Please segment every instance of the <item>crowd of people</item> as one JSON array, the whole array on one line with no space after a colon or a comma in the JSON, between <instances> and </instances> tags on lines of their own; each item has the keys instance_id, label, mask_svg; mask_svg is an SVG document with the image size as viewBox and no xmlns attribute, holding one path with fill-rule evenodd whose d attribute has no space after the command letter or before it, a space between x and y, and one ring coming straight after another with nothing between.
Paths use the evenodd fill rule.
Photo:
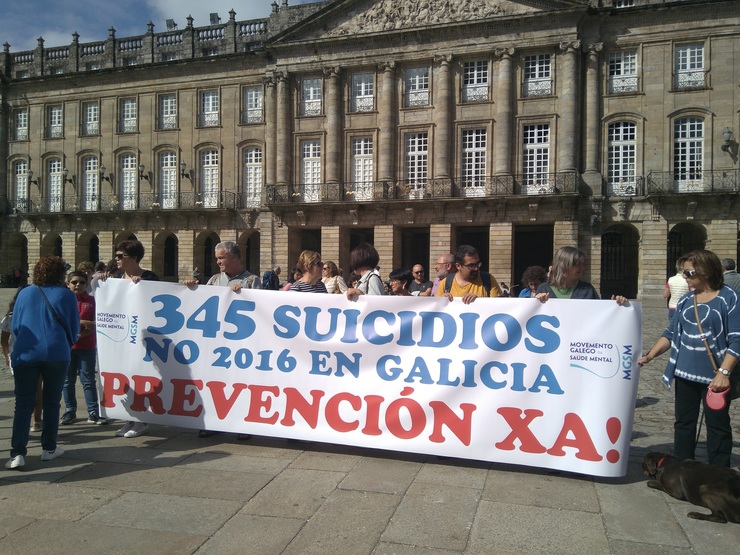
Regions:
<instances>
[{"instance_id":1,"label":"crowd of people","mask_svg":"<svg viewBox=\"0 0 740 555\"><path fill-rule=\"evenodd\" d=\"M82 386L88 423L99 425L109 424L99 413L96 373L95 290L107 279L127 279L134 283L159 279L156 274L139 266L145 254L142 243L128 239L116 245L115 258L107 264L83 262L73 272L60 256L44 256L34 267L32 286L20 286L0 326L0 344L14 376L16 400L8 470L24 467L30 432L41 432L42 460L52 460L65 452L57 443L58 425L70 425L77 421L76 383L78 375ZM726 466L730 463L732 436L728 410L735 383L730 379L740 354L740 309L738 305L740 278L731 259L720 260L712 251L696 250L678 259L675 274L667 280L664 295L668 310L668 326L659 341L638 360L640 367L670 349L670 357L662 379L675 389L675 455L694 459L700 408L705 407L709 463ZM260 277L245 269L237 243L226 241L215 246L214 255L219 270L202 285L229 287L235 294L244 289L340 294L352 301L363 295L443 297L470 305L476 298L514 296L546 302L550 299L600 299L595 287L581 278L586 266L586 254L574 247L562 247L556 252L550 267L530 266L523 272L519 294L482 269L480 254L472 245L461 245L453 252L437 256L434 280L427 279L423 265L393 269L385 282L381 277L378 251L366 242L352 249L349 259L350 273L346 282L335 261L323 261L320 252L303 250L283 286L280 282L281 268L277 265ZM117 437L132 438L148 433L148 424L130 420L114 433ZM189 287L201 286L202 273L195 267L191 278L182 283ZM707 403L708 393L722 396L722 404ZM616 295L611 298L621 305L628 303L625 297ZM200 430L199 437L207 437L217 432ZM248 434L240 434L238 439L249 439ZM62 398L65 406L60 419Z\"/></svg>"}]
</instances>

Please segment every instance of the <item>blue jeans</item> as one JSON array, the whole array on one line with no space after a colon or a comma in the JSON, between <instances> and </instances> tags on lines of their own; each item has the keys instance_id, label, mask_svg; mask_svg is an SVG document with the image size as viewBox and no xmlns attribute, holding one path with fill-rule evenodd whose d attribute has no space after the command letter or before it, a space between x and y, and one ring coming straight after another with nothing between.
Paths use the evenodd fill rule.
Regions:
<instances>
[{"instance_id":1,"label":"blue jeans","mask_svg":"<svg viewBox=\"0 0 740 555\"><path fill-rule=\"evenodd\" d=\"M21 364L14 366L15 398L15 406L11 444L11 458L20 455L26 456L30 432L30 423L36 400L36 394L39 377L43 382L42 399L43 423L41 438L42 450L55 451L59 422L59 414L62 391L69 364L66 360Z\"/></svg>"},{"instance_id":2,"label":"blue jeans","mask_svg":"<svg viewBox=\"0 0 740 555\"><path fill-rule=\"evenodd\" d=\"M71 357L64 385L63 394L65 405L65 413L76 412L77 406L75 387L78 371L83 389L88 415L92 414L99 415L97 390L95 380L96 350L92 350L71 350Z\"/></svg>"}]
</instances>

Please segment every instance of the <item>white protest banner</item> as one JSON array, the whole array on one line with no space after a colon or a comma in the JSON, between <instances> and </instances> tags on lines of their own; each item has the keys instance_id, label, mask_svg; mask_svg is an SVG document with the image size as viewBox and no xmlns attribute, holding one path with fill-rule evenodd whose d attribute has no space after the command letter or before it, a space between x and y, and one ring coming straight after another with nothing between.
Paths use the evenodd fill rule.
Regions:
<instances>
[{"instance_id":1,"label":"white protest banner","mask_svg":"<svg viewBox=\"0 0 740 555\"><path fill-rule=\"evenodd\" d=\"M618 305L613 301L551 300L544 304L534 299L478 299L470 305L442 298L362 296L354 303L343 296L244 290L237 294L226 287L202 286L191 289L174 283L107 280L96 292L102 411L106 417L191 428L237 432L558 469L598 476L623 476L626 472L639 372L636 362L641 352L641 304Z\"/></svg>"}]
</instances>

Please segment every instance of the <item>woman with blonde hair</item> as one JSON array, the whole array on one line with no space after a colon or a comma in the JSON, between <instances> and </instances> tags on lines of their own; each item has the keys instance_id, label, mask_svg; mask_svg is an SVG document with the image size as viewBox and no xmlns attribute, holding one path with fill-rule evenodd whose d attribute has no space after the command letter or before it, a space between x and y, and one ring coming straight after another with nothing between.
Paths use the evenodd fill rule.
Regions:
<instances>
[{"instance_id":1,"label":"woman with blonde hair","mask_svg":"<svg viewBox=\"0 0 740 555\"><path fill-rule=\"evenodd\" d=\"M327 261L323 263L322 280L329 294L338 293L345 293L348 287L341 275L339 269L333 261Z\"/></svg>"},{"instance_id":2,"label":"woman with blonde hair","mask_svg":"<svg viewBox=\"0 0 740 555\"><path fill-rule=\"evenodd\" d=\"M314 293L327 293L326 287L321 280L321 275L323 270L323 266L320 254L314 251L308 250L304 250L300 255L296 266L302 273L301 278L291 285L289 291L307 292Z\"/></svg>"}]
</instances>

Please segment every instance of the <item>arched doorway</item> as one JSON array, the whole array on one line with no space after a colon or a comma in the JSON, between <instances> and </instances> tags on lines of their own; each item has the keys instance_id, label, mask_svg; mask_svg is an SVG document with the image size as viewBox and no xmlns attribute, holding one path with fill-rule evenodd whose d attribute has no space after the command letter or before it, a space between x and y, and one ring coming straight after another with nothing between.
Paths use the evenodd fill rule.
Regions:
<instances>
[{"instance_id":1,"label":"arched doorway","mask_svg":"<svg viewBox=\"0 0 740 555\"><path fill-rule=\"evenodd\" d=\"M261 275L260 272L260 232L253 231L248 234L246 233L241 236L239 241L239 245L242 251L242 262L247 270L255 274Z\"/></svg>"},{"instance_id":2,"label":"arched doorway","mask_svg":"<svg viewBox=\"0 0 740 555\"><path fill-rule=\"evenodd\" d=\"M53 255L54 256L63 256L63 242L61 236L55 232L51 232L44 236L44 237L41 241L39 253L40 257Z\"/></svg>"},{"instance_id":3,"label":"arched doorway","mask_svg":"<svg viewBox=\"0 0 740 555\"><path fill-rule=\"evenodd\" d=\"M696 249L704 249L706 245L707 234L705 229L702 225L691 222L682 222L673 227L668 233L667 250L667 255L666 278L667 279L675 274L676 261L685 254Z\"/></svg>"},{"instance_id":4,"label":"arched doorway","mask_svg":"<svg viewBox=\"0 0 740 555\"><path fill-rule=\"evenodd\" d=\"M613 295L622 295L633 299L637 297L639 268L639 235L637 230L632 226L624 224L609 226L601 236L601 286L600 294L602 298L609 298Z\"/></svg>"},{"instance_id":5,"label":"arched doorway","mask_svg":"<svg viewBox=\"0 0 740 555\"><path fill-rule=\"evenodd\" d=\"M71 263L74 262L75 268L79 262L86 261L92 262L93 264L99 261L99 238L94 234L90 232L84 232L78 237L75 249L75 261L67 261Z\"/></svg>"},{"instance_id":6,"label":"arched doorway","mask_svg":"<svg viewBox=\"0 0 740 555\"><path fill-rule=\"evenodd\" d=\"M215 259L215 247L221 240L217 234L213 232L204 232L195 238L193 250L193 267L191 271L197 267L200 270L202 277L200 282L204 283L214 274L219 272Z\"/></svg>"}]
</instances>

